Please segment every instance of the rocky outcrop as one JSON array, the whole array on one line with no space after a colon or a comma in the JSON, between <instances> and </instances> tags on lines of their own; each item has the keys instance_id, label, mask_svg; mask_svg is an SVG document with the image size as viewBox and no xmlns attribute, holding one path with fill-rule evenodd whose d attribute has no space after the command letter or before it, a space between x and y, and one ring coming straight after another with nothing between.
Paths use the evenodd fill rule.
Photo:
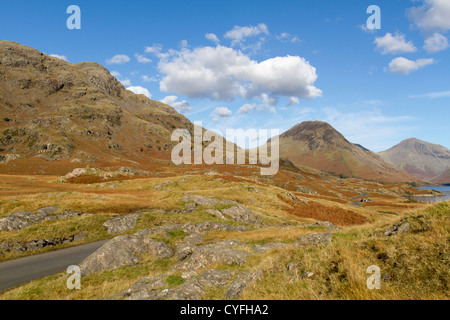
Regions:
<instances>
[{"instance_id":1,"label":"rocky outcrop","mask_svg":"<svg viewBox=\"0 0 450 320\"><path fill-rule=\"evenodd\" d=\"M262 271L253 272L239 273L227 270L220 270L210 269L201 273L199 277L188 279L179 286L171 289L166 281L169 274L164 274L151 277L146 277L139 280L129 288L112 297L113 300L199 300L205 294L207 289L212 287L217 288L223 288L228 286L227 293L231 299L236 299L240 298L244 290L252 283L263 276Z\"/></svg>"},{"instance_id":2,"label":"rocky outcrop","mask_svg":"<svg viewBox=\"0 0 450 320\"><path fill-rule=\"evenodd\" d=\"M20 242L16 241L10 242L4 242L0 243L0 252L17 252L15 253L26 251L33 251L41 249L46 247L50 247L62 244L65 244L80 240L84 238L84 234L80 233L80 234L73 235L66 237L42 239L25 242Z\"/></svg>"},{"instance_id":3,"label":"rocky outcrop","mask_svg":"<svg viewBox=\"0 0 450 320\"><path fill-rule=\"evenodd\" d=\"M235 201L230 200L218 199L205 196L195 195L186 193L183 198L183 201L187 202L191 202L203 206L210 206L225 205L229 207L222 209L209 209L205 210L205 211L218 217L221 219L226 220L230 219L239 222L253 224L262 224L262 220L260 217L245 206Z\"/></svg>"},{"instance_id":4,"label":"rocky outcrop","mask_svg":"<svg viewBox=\"0 0 450 320\"><path fill-rule=\"evenodd\" d=\"M251 284L257 280L262 278L264 273L260 270L257 271L248 273L247 275L238 279L234 281L233 282L227 290L225 294L225 299L228 300L236 300L241 298L242 294Z\"/></svg>"},{"instance_id":5,"label":"rocky outcrop","mask_svg":"<svg viewBox=\"0 0 450 320\"><path fill-rule=\"evenodd\" d=\"M249 245L238 241L227 240L224 241L198 246L189 257L185 259L174 267L174 270L190 270L194 271L203 269L212 264L221 263L230 265L235 264L242 265L251 254L249 252L238 250L241 249L249 248Z\"/></svg>"},{"instance_id":6,"label":"rocky outcrop","mask_svg":"<svg viewBox=\"0 0 450 320\"><path fill-rule=\"evenodd\" d=\"M113 270L121 267L134 265L139 262L141 258L137 254L150 253L154 256L155 260L171 257L173 255L173 251L163 242L158 242L152 239L142 237L134 235L130 235L116 237L106 243L82 262L80 265L81 273L84 276L94 273L106 270Z\"/></svg>"},{"instance_id":7,"label":"rocky outcrop","mask_svg":"<svg viewBox=\"0 0 450 320\"><path fill-rule=\"evenodd\" d=\"M329 230L336 230L340 228L336 226L332 223L328 221L318 221L316 222L311 224L307 224L306 227L323 227Z\"/></svg>"},{"instance_id":8,"label":"rocky outcrop","mask_svg":"<svg viewBox=\"0 0 450 320\"><path fill-rule=\"evenodd\" d=\"M293 246L297 248L311 246L318 246L327 244L331 242L333 234L331 233L312 233L304 236L300 236L293 244Z\"/></svg>"},{"instance_id":9,"label":"rocky outcrop","mask_svg":"<svg viewBox=\"0 0 450 320\"><path fill-rule=\"evenodd\" d=\"M411 227L409 223L404 221L399 221L401 222L398 222L386 229L384 233L385 236L393 236L409 232Z\"/></svg>"},{"instance_id":10,"label":"rocky outcrop","mask_svg":"<svg viewBox=\"0 0 450 320\"><path fill-rule=\"evenodd\" d=\"M300 185L297 185L296 187L296 191L299 192L309 194L318 195L318 193L314 190L309 187Z\"/></svg>"},{"instance_id":11,"label":"rocky outcrop","mask_svg":"<svg viewBox=\"0 0 450 320\"><path fill-rule=\"evenodd\" d=\"M19 211L10 213L8 217L2 218L0 220L0 231L6 231L19 230L27 227L33 224L38 223L45 221L49 221L53 220L62 219L78 216L86 215L89 213L83 213L72 211L67 211L60 214L53 214L54 210L55 211L59 209L56 207L46 207L38 209L37 214L29 211Z\"/></svg>"},{"instance_id":12,"label":"rocky outcrop","mask_svg":"<svg viewBox=\"0 0 450 320\"><path fill-rule=\"evenodd\" d=\"M114 235L126 232L135 228L137 221L141 214L142 213L133 213L135 214L131 214L123 216L116 217L111 219L107 221L102 225L106 228L107 228L107 233L111 235Z\"/></svg>"}]
</instances>

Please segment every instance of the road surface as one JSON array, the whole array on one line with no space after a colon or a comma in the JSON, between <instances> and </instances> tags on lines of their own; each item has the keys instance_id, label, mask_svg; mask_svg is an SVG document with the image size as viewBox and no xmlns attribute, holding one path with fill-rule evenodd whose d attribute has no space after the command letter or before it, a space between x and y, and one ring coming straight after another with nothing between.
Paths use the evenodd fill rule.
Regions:
<instances>
[{"instance_id":1,"label":"road surface","mask_svg":"<svg viewBox=\"0 0 450 320\"><path fill-rule=\"evenodd\" d=\"M108 240L106 240L96 242L45 253L4 262L0 263L0 292L24 283L50 275L61 272L65 272L70 265L76 265L82 262L87 257L103 245Z\"/></svg>"}]
</instances>

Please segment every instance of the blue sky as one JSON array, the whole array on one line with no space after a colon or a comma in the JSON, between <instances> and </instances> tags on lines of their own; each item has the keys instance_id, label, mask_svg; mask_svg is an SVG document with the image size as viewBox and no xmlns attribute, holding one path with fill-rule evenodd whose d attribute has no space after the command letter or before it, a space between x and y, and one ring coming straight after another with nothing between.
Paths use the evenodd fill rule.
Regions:
<instances>
[{"instance_id":1,"label":"blue sky","mask_svg":"<svg viewBox=\"0 0 450 320\"><path fill-rule=\"evenodd\" d=\"M345 1L325 0L267 1L263 0L191 1L37 1L3 1L0 5L0 39L15 41L72 62L95 61L109 69L126 87L172 105L192 121L201 121L204 127L224 131L228 128L279 129L281 133L303 120L326 120L352 142L361 144L374 151L382 151L407 138L414 137L450 148L450 136L448 132L450 115L450 60L448 40L450 25L450 0L351 0ZM66 13L67 7L73 4L81 8L81 30L69 30L65 24L70 15ZM378 5L381 10L381 30L367 30L366 22L370 15L366 11L369 5Z\"/></svg>"}]
</instances>

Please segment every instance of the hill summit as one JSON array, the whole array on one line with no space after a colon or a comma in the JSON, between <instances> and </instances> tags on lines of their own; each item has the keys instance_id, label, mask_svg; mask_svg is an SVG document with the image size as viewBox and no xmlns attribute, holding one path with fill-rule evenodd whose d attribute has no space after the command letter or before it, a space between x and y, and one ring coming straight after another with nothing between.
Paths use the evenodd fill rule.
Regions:
<instances>
[{"instance_id":1,"label":"hill summit","mask_svg":"<svg viewBox=\"0 0 450 320\"><path fill-rule=\"evenodd\" d=\"M413 181L417 179L404 171L396 168L390 163L384 160L378 155L360 146L355 145L347 140L344 136L329 124L321 121L305 121L293 127L279 136L280 144L280 156L288 158L296 165L301 165L348 177L356 177L379 181L389 181L393 182L402 181Z\"/></svg>"},{"instance_id":2,"label":"hill summit","mask_svg":"<svg viewBox=\"0 0 450 320\"><path fill-rule=\"evenodd\" d=\"M170 159L171 142L170 137L174 128L185 128L193 132L193 124L170 106L133 93L125 89L123 85L102 66L93 62L85 62L74 64L49 56L32 48L8 41L0 41L0 163L4 164L14 160L9 166L0 166L0 171L11 173L50 174L63 174L79 166L92 165L99 167L108 165L115 166L129 165L136 166L149 166L156 159Z\"/></svg>"},{"instance_id":3,"label":"hill summit","mask_svg":"<svg viewBox=\"0 0 450 320\"><path fill-rule=\"evenodd\" d=\"M450 183L450 150L440 145L430 143L415 138L411 138L403 141L389 149L380 153L380 155L393 163L396 167L404 170L420 179L436 183Z\"/></svg>"}]
</instances>

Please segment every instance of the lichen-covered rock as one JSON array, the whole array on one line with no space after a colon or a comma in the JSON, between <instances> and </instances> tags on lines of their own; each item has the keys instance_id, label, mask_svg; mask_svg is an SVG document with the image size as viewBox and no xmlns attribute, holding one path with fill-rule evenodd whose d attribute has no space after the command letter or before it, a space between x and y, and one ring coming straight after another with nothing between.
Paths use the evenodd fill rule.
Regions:
<instances>
[{"instance_id":1,"label":"lichen-covered rock","mask_svg":"<svg viewBox=\"0 0 450 320\"><path fill-rule=\"evenodd\" d=\"M394 225L386 229L384 233L385 236L391 236L395 235L409 232L411 227L409 223L400 221L400 222L395 223Z\"/></svg>"},{"instance_id":2,"label":"lichen-covered rock","mask_svg":"<svg viewBox=\"0 0 450 320\"><path fill-rule=\"evenodd\" d=\"M0 219L0 230L3 231L7 231L18 230L29 226L33 223L23 218L15 216L11 216L4 218Z\"/></svg>"},{"instance_id":3,"label":"lichen-covered rock","mask_svg":"<svg viewBox=\"0 0 450 320\"><path fill-rule=\"evenodd\" d=\"M115 235L118 234L123 233L132 229L135 228L137 221L141 214L139 213L133 213L135 214L131 214L123 216L116 217L109 220L104 223L103 226L107 228L107 233L111 235Z\"/></svg>"},{"instance_id":4,"label":"lichen-covered rock","mask_svg":"<svg viewBox=\"0 0 450 320\"><path fill-rule=\"evenodd\" d=\"M293 244L294 247L315 246L323 245L328 243L331 242L333 234L331 233L312 233L304 236L300 236Z\"/></svg>"},{"instance_id":5,"label":"lichen-covered rock","mask_svg":"<svg viewBox=\"0 0 450 320\"><path fill-rule=\"evenodd\" d=\"M318 195L318 193L314 190L309 187L300 185L297 185L296 187L296 191L299 192L303 193L310 194Z\"/></svg>"},{"instance_id":6,"label":"lichen-covered rock","mask_svg":"<svg viewBox=\"0 0 450 320\"><path fill-rule=\"evenodd\" d=\"M215 263L222 263L230 265L235 264L242 265L250 254L249 252L238 250L247 245L237 241L228 240L220 242L198 246L189 257L178 264L173 268L176 270L190 270L195 271L206 268L206 267Z\"/></svg>"},{"instance_id":7,"label":"lichen-covered rock","mask_svg":"<svg viewBox=\"0 0 450 320\"><path fill-rule=\"evenodd\" d=\"M106 270L113 270L121 267L135 265L140 261L140 257L136 254L141 253L151 253L155 258L155 260L166 258L173 256L173 251L163 242L158 242L154 240L133 235L133 236L126 235L113 238L88 257L80 264L81 274L84 276Z\"/></svg>"},{"instance_id":8,"label":"lichen-covered rock","mask_svg":"<svg viewBox=\"0 0 450 320\"><path fill-rule=\"evenodd\" d=\"M206 232L215 230L233 232L240 232L245 231L248 229L244 226L232 226L228 224L223 223L209 222L201 222L203 223L193 224L187 224L183 226L183 231L184 231L189 234L197 233L201 234L206 233Z\"/></svg>"},{"instance_id":9,"label":"lichen-covered rock","mask_svg":"<svg viewBox=\"0 0 450 320\"><path fill-rule=\"evenodd\" d=\"M248 273L247 274L247 275L243 277L237 279L231 283L226 292L224 298L227 300L236 300L241 298L243 293L248 287L250 285L255 281L262 278L264 273L260 270L257 271Z\"/></svg>"}]
</instances>

